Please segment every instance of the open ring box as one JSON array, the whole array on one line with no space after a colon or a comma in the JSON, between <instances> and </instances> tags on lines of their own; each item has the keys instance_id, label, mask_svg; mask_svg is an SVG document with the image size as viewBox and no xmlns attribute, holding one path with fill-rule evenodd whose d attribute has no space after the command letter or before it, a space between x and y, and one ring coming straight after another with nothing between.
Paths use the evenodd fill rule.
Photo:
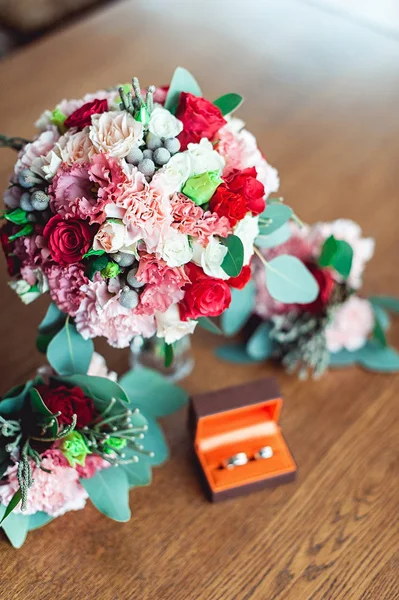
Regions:
<instances>
[{"instance_id":1,"label":"open ring box","mask_svg":"<svg viewBox=\"0 0 399 600\"><path fill-rule=\"evenodd\" d=\"M193 396L190 403L190 425L194 440L195 453L209 499L214 502L246 494L268 487L273 487L294 480L296 475L296 465L284 439L278 423L283 401L281 397L277 381L272 377L240 385ZM226 460L240 452L245 452L249 459L246 464L226 469ZM257 451L266 446L271 446L274 454L268 459L255 458Z\"/></svg>"}]
</instances>

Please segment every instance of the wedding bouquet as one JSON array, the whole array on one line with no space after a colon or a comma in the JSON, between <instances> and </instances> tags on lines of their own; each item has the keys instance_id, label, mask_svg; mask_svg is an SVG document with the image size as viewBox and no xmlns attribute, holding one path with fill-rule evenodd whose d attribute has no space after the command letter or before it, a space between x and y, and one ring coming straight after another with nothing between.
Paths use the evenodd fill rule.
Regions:
<instances>
[{"instance_id":1,"label":"wedding bouquet","mask_svg":"<svg viewBox=\"0 0 399 600\"><path fill-rule=\"evenodd\" d=\"M70 346L61 351L59 346L48 351L50 366L39 369L35 378L11 390L0 399L0 526L15 547L21 547L29 530L36 529L67 512L84 508L87 498L105 515L117 521L126 521L130 518L129 489L150 484L152 466L160 465L169 457L166 441L156 419L181 407L188 400L185 393L162 378L158 373L144 369L128 373L117 383L115 373L108 373L103 357L79 347L79 337L72 336Z\"/></svg>"},{"instance_id":2,"label":"wedding bouquet","mask_svg":"<svg viewBox=\"0 0 399 600\"><path fill-rule=\"evenodd\" d=\"M370 238L364 238L358 224L350 220L340 219L329 223L318 223L312 226L287 225L280 230L280 243L272 248L263 248L261 254L253 260L253 284L248 290L245 298L237 297L234 304L223 316L224 329L229 335L239 330L253 313L257 315L245 346L228 346L218 349L218 354L222 357L233 360L263 360L267 358L277 358L291 372L298 371L300 377L306 377L310 370L316 378L330 366L344 366L357 363L367 369L389 372L399 370L399 354L387 345L386 332L389 325L389 312L399 312L399 301L393 297L379 296L364 298L360 294L363 272L374 251L374 241ZM263 274L263 261L270 261L286 253L292 254L304 263L316 279L319 286L319 295L313 302L306 304L283 304L272 297L265 285ZM234 318L238 311L242 316L239 322Z\"/></svg>"},{"instance_id":3,"label":"wedding bouquet","mask_svg":"<svg viewBox=\"0 0 399 600\"><path fill-rule=\"evenodd\" d=\"M103 336L114 347L127 347L134 336L152 337L155 333L168 345L193 332L198 322L207 327L213 327L206 319L220 315L231 304L231 290L244 288L250 278L250 265L256 237L269 238L288 206L265 206L269 194L277 190L279 183L276 170L269 165L258 148L254 136L245 129L243 122L230 116L243 100L238 94L227 94L212 103L203 97L195 79L184 69L178 67L169 86L141 88L136 77L133 83L89 94L78 100L64 100L51 111L45 111L36 124L40 134L32 141L1 136L0 144L20 150L6 195L5 224L1 231L1 241L7 259L11 286L26 304L48 290L57 308L72 319L77 331L85 339ZM295 257L286 257L268 266L267 283L271 296L282 301L311 302L317 295L316 280Z\"/></svg>"}]
</instances>

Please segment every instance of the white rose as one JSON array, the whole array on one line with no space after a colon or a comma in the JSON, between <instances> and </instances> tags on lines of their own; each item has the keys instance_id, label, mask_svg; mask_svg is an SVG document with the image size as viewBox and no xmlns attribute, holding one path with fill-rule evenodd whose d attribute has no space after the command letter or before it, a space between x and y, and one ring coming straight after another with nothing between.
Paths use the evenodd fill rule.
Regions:
<instances>
[{"instance_id":1,"label":"white rose","mask_svg":"<svg viewBox=\"0 0 399 600\"><path fill-rule=\"evenodd\" d=\"M102 224L94 238L93 245L93 250L103 250L108 253L114 253L120 251L127 253L136 254L136 247L133 239L130 235L127 228L123 223L119 223L112 221L107 221Z\"/></svg>"},{"instance_id":2,"label":"white rose","mask_svg":"<svg viewBox=\"0 0 399 600\"><path fill-rule=\"evenodd\" d=\"M189 154L185 152L174 154L165 167L157 171L152 180L150 186L164 195L170 195L181 190L183 186L191 174L191 163Z\"/></svg>"},{"instance_id":3,"label":"white rose","mask_svg":"<svg viewBox=\"0 0 399 600\"><path fill-rule=\"evenodd\" d=\"M169 267L178 267L191 261L193 251L189 243L188 236L177 231L178 230L171 229L167 234L167 236L161 240L157 247L157 251L161 258L166 262Z\"/></svg>"},{"instance_id":4,"label":"white rose","mask_svg":"<svg viewBox=\"0 0 399 600\"><path fill-rule=\"evenodd\" d=\"M50 151L47 155L39 157L33 161L31 166L31 170L47 180L52 180L62 163L61 150L57 143L53 150Z\"/></svg>"},{"instance_id":5,"label":"white rose","mask_svg":"<svg viewBox=\"0 0 399 600\"><path fill-rule=\"evenodd\" d=\"M200 174L209 171L222 171L225 165L225 160L213 147L212 143L206 138L202 138L199 144L189 143L187 151L191 160L191 175Z\"/></svg>"},{"instance_id":6,"label":"white rose","mask_svg":"<svg viewBox=\"0 0 399 600\"><path fill-rule=\"evenodd\" d=\"M155 106L151 114L148 128L151 133L160 138L172 138L178 136L183 129L183 123L179 120L166 109L160 106Z\"/></svg>"},{"instance_id":7,"label":"white rose","mask_svg":"<svg viewBox=\"0 0 399 600\"><path fill-rule=\"evenodd\" d=\"M227 247L221 244L213 235L210 236L208 245L204 248L202 245L195 241L193 243L193 262L201 267L206 274L211 277L228 280L229 277L222 268L221 265L227 252Z\"/></svg>"},{"instance_id":8,"label":"white rose","mask_svg":"<svg viewBox=\"0 0 399 600\"><path fill-rule=\"evenodd\" d=\"M254 217L248 214L244 218L243 220L239 222L233 232L236 236L240 238L243 244L244 248L244 265L248 265L254 252L254 239L259 235L258 217Z\"/></svg>"},{"instance_id":9,"label":"white rose","mask_svg":"<svg viewBox=\"0 0 399 600\"><path fill-rule=\"evenodd\" d=\"M157 337L164 338L167 344L172 344L185 336L185 335L192 334L198 322L193 320L182 321L180 318L179 310L176 304L172 304L164 313L159 312L155 312L155 317L157 328Z\"/></svg>"},{"instance_id":10,"label":"white rose","mask_svg":"<svg viewBox=\"0 0 399 600\"><path fill-rule=\"evenodd\" d=\"M134 119L130 114L125 111L112 111L100 114L92 115L92 122L89 135L92 142L97 151L107 153L111 156L121 158L126 157L133 145L141 145L143 142L143 125Z\"/></svg>"}]
</instances>

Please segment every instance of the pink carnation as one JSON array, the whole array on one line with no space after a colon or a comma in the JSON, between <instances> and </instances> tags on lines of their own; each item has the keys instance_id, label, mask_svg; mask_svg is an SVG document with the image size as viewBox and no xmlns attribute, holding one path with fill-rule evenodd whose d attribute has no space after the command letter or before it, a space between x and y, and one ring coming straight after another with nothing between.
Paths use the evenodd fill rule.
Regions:
<instances>
[{"instance_id":1,"label":"pink carnation","mask_svg":"<svg viewBox=\"0 0 399 600\"><path fill-rule=\"evenodd\" d=\"M93 189L93 183L90 177L89 164L77 164L70 166L63 164L59 169L49 189L49 193L51 197L50 205L53 212L66 219L71 218L79 218L83 219L90 218L90 224L95 222L102 223L105 219L105 215L103 211L104 203Z\"/></svg>"},{"instance_id":2,"label":"pink carnation","mask_svg":"<svg viewBox=\"0 0 399 600\"><path fill-rule=\"evenodd\" d=\"M81 478L91 478L99 471L109 467L110 463L99 456L95 454L91 454L86 456L85 462L84 466L77 465L76 470Z\"/></svg>"},{"instance_id":3,"label":"pink carnation","mask_svg":"<svg viewBox=\"0 0 399 600\"><path fill-rule=\"evenodd\" d=\"M172 219L170 212L170 205L167 197L163 196L154 189L147 189L132 195L130 201L129 205L123 218L123 222L127 225L128 230L132 239L136 241L143 239L149 252L155 250L161 238L163 233L167 231L171 225Z\"/></svg>"},{"instance_id":4,"label":"pink carnation","mask_svg":"<svg viewBox=\"0 0 399 600\"><path fill-rule=\"evenodd\" d=\"M217 235L221 237L227 237L232 231L230 224L227 218L223 216L219 217L216 213L206 212L199 206L183 194L179 193L175 193L171 199L173 221L173 226L179 231L184 234L196 237L203 246L206 246L211 235Z\"/></svg>"},{"instance_id":5,"label":"pink carnation","mask_svg":"<svg viewBox=\"0 0 399 600\"><path fill-rule=\"evenodd\" d=\"M43 262L43 257L38 239L42 231L41 227L37 226L36 225L35 230L36 235L26 236L22 236L16 239L14 243L14 248L13 253L17 256L24 266L32 266L30 267L40 266Z\"/></svg>"},{"instance_id":6,"label":"pink carnation","mask_svg":"<svg viewBox=\"0 0 399 600\"><path fill-rule=\"evenodd\" d=\"M350 351L354 351L364 346L374 327L374 314L370 303L368 300L352 295L339 307L335 313L332 322L326 327L326 335L327 347L330 352L337 352L344 349Z\"/></svg>"},{"instance_id":7,"label":"pink carnation","mask_svg":"<svg viewBox=\"0 0 399 600\"><path fill-rule=\"evenodd\" d=\"M120 348L128 346L132 338L136 335L141 335L145 337L151 337L156 332L154 316L140 315L134 311L124 308L119 301L120 291L114 295L109 291L105 282L97 280L81 287L84 296L75 318L77 329L85 339L101 336L106 337L108 342L111 346Z\"/></svg>"},{"instance_id":8,"label":"pink carnation","mask_svg":"<svg viewBox=\"0 0 399 600\"><path fill-rule=\"evenodd\" d=\"M48 471L44 471L31 462L33 478L33 484L29 491L26 514L30 515L42 510L53 517L58 517L71 510L79 510L84 508L88 494L79 481L79 475L78 471L70 467L60 451L54 449L47 452L44 456L41 463L42 467ZM14 465L7 470L3 479L6 483L0 484L0 504L7 505L19 487L17 472L18 465ZM15 510L20 512L20 506Z\"/></svg>"},{"instance_id":9,"label":"pink carnation","mask_svg":"<svg viewBox=\"0 0 399 600\"><path fill-rule=\"evenodd\" d=\"M52 265L45 270L52 299L60 310L72 316L75 316L83 296L81 290L82 286L88 283L88 280L84 274L84 270L80 265L72 264L67 267L63 267L58 265Z\"/></svg>"}]
</instances>

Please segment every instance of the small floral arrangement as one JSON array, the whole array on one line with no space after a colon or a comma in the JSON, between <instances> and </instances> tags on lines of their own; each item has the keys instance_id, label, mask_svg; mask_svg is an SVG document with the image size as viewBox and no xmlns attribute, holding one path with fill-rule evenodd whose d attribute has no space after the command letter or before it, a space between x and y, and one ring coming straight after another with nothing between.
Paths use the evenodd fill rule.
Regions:
<instances>
[{"instance_id":1,"label":"small floral arrangement","mask_svg":"<svg viewBox=\"0 0 399 600\"><path fill-rule=\"evenodd\" d=\"M70 359L66 354L63 362L59 355L50 367L41 368L35 378L11 390L0 399L0 526L16 548L21 546L30 530L35 529L68 512L84 508L87 498L105 515L117 521L126 521L130 519L129 488L150 484L152 467L165 461L168 455L167 445L156 419L180 407L187 399L184 392L164 380L158 373L146 370L131 372L117 383L115 373L108 373L103 357L95 353L91 355L87 375L77 368L73 374L61 375L53 368L61 366L61 371L65 371Z\"/></svg>"},{"instance_id":2,"label":"small floral arrangement","mask_svg":"<svg viewBox=\"0 0 399 600\"><path fill-rule=\"evenodd\" d=\"M399 300L385 296L365 298L359 294L364 268L374 253L374 239L364 238L358 224L350 220L340 219L333 222L300 227L296 224L285 225L279 231L279 244L272 248L264 247L253 262L253 283L247 290L244 297L237 295L230 309L223 316L224 329L229 334L236 333L253 313L258 317L252 321L251 333L245 346L228 346L218 349L218 354L222 357L233 360L262 360L273 357L281 361L289 372L298 371L300 377L305 378L310 370L317 378L330 366L344 366L357 363L367 369L388 372L399 370L399 354L387 344L386 331L389 325L389 312L399 313ZM287 253L295 256L304 263L316 279L319 286L318 298L307 304L284 304L275 300L270 294L265 284L263 263ZM242 315L238 323L234 316L238 311Z\"/></svg>"},{"instance_id":3,"label":"small floral arrangement","mask_svg":"<svg viewBox=\"0 0 399 600\"><path fill-rule=\"evenodd\" d=\"M253 135L246 130L243 122L230 116L243 100L238 94L227 94L212 103L203 97L195 79L184 69L178 67L169 86L165 88L151 86L144 91L135 77L132 83L87 95L78 100L64 100L51 111L45 111L38 121L39 135L32 141L1 136L0 144L19 150L19 155L4 198L6 223L0 233L13 288L26 304L48 290L57 308L73 319L77 332L85 339L104 336L113 347L126 347L134 336L152 337L155 333L169 345L194 330L198 322L209 327L207 319L221 315L231 302L231 290L244 288L250 278L250 264L257 235L268 237L281 216L280 206L265 206L269 194L277 190L279 183L277 172L264 158ZM289 301L308 302L317 295L316 281L303 265L294 270L289 260L269 268L270 295L283 301L279 289L282 279L290 288Z\"/></svg>"}]
</instances>

